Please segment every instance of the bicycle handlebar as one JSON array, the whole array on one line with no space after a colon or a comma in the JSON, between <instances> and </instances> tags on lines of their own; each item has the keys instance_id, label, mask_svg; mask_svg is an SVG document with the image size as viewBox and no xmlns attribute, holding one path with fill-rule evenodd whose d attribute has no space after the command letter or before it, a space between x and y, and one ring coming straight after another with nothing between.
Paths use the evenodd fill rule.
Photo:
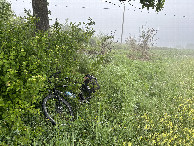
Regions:
<instances>
[{"instance_id":1,"label":"bicycle handlebar","mask_svg":"<svg viewBox=\"0 0 194 146\"><path fill-rule=\"evenodd\" d=\"M85 76L92 80L93 79L94 79L97 86L96 88L92 87L94 88L90 91L95 92L96 89L97 91L100 87L98 83L96 78L88 74L88 75ZM48 82L51 83L51 81L49 80L51 77L55 77L56 75L61 73L61 71L57 71L59 72L53 73L50 77L49 75ZM85 82L82 86L81 88L84 88L84 85L86 89L88 83L87 83L84 81ZM65 80L68 80L70 78L66 77L65 76ZM63 85L63 87L67 87L69 85ZM74 83L75 84L78 82Z\"/></svg>"},{"instance_id":2,"label":"bicycle handlebar","mask_svg":"<svg viewBox=\"0 0 194 146\"><path fill-rule=\"evenodd\" d=\"M61 71L57 71L59 72L53 73L53 74L49 76L48 81L50 83L52 82L49 80L51 77L55 77L56 75L61 73ZM65 77L64 80L69 80L69 77Z\"/></svg>"}]
</instances>

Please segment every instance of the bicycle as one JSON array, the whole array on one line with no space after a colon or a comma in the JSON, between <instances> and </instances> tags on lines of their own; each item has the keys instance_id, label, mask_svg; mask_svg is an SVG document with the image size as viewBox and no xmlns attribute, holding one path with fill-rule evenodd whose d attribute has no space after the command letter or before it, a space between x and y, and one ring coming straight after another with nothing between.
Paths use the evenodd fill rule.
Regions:
<instances>
[{"instance_id":1,"label":"bicycle","mask_svg":"<svg viewBox=\"0 0 194 146\"><path fill-rule=\"evenodd\" d=\"M65 90L64 91L66 92L59 91L61 90L56 89L57 87L61 87L65 88L69 86L67 85L56 86L51 90L49 90L49 95L43 99L43 105L42 103L43 109L43 111L47 119L54 125L61 124L59 125L64 125L68 124L65 122L69 121L73 121L74 117L74 114L72 108L68 102L67 99L72 98L76 98L77 96L81 104L82 103L89 103L89 99L91 99L92 93L93 93L100 88L99 84L97 83L97 79L94 77L90 75L86 75L84 78L84 82L82 84L81 88L81 92L77 95L74 94L69 91ZM51 85L51 81L49 80L51 77L55 77L56 75L61 73L61 71L55 73L48 78L48 81ZM68 80L67 76L64 80Z\"/></svg>"}]
</instances>

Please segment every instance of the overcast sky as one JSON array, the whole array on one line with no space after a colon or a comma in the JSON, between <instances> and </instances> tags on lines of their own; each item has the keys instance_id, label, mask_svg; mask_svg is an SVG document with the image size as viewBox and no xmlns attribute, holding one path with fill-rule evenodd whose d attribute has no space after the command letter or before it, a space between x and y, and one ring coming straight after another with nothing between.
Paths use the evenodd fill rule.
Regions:
<instances>
[{"instance_id":1,"label":"overcast sky","mask_svg":"<svg viewBox=\"0 0 194 146\"><path fill-rule=\"evenodd\" d=\"M141 9L141 5L139 4L139 0L131 1L131 6L127 1L125 4L126 11L125 12L124 35L124 39L128 37L130 33L133 36L139 36L139 29L142 25L146 25L147 27L152 28L159 30L157 36L160 39L156 42L158 46L166 46L170 47L183 46L190 43L194 43L194 10L193 8L194 4L194 0L166 0L164 8L161 12L157 13L153 10ZM105 34L110 34L111 32L116 30L115 35L115 41L120 41L121 35L122 25L122 21L124 5L116 0L106 0L109 2L105 2L105 0L48 0L49 4L49 10L51 10L51 14L50 18L54 21L49 22L53 24L55 19L58 18L59 22L64 23L67 18L73 22L86 22L90 16L96 23L94 27L97 33L101 32ZM24 16L24 8L28 9L32 9L31 0L7 0L12 2L12 10L18 15Z\"/></svg>"}]
</instances>

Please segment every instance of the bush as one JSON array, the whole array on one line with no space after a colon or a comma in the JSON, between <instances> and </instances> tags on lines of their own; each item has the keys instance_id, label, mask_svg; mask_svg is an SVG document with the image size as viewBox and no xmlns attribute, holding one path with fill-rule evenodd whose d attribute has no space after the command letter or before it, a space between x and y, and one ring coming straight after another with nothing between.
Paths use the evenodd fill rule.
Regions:
<instances>
[{"instance_id":1,"label":"bush","mask_svg":"<svg viewBox=\"0 0 194 146\"><path fill-rule=\"evenodd\" d=\"M6 20L12 16L13 16L13 13L11 9L11 4L9 3L5 0L0 0L0 21L5 20Z\"/></svg>"},{"instance_id":2,"label":"bush","mask_svg":"<svg viewBox=\"0 0 194 146\"><path fill-rule=\"evenodd\" d=\"M133 59L141 59L146 60L150 59L151 55L150 50L151 46L153 46L155 41L154 38L157 33L157 32L158 31L153 28L149 28L145 29L143 25L142 28L142 29L140 33L139 38L136 38L131 36L126 40L126 44L128 44L130 49L132 50L132 54L128 56Z\"/></svg>"},{"instance_id":3,"label":"bush","mask_svg":"<svg viewBox=\"0 0 194 146\"><path fill-rule=\"evenodd\" d=\"M62 25L57 22L52 26L49 32L41 33L35 33L35 27L34 23L36 20L31 16L25 17L27 18L12 17L12 19L4 19L0 25L0 32L1 38L0 44L1 48L0 53L0 85L1 89L0 98L0 117L1 121L0 125L2 134L0 140L3 144L16 145L23 145L32 143L33 141L32 137L37 137L42 135L42 124L43 119L41 114L41 106L42 98L47 95L47 89L49 86L46 78L56 71L61 70L64 76L67 75L71 75L75 77L77 65L77 51L85 42L86 44L93 33L89 26L90 22L86 25L86 30L79 28L80 24L76 25L71 22L69 26L70 30L64 31ZM0 13L0 17L8 17L9 12L4 13ZM7 8L10 5L3 2Z\"/></svg>"}]
</instances>

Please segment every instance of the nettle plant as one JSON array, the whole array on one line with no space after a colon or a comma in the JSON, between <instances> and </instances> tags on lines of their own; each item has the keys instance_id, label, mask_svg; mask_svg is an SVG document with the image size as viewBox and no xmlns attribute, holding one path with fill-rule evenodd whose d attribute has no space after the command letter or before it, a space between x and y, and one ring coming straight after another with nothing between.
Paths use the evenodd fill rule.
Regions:
<instances>
[{"instance_id":1,"label":"nettle plant","mask_svg":"<svg viewBox=\"0 0 194 146\"><path fill-rule=\"evenodd\" d=\"M157 35L158 30L157 30L153 28L145 28L145 26L142 26L139 32L140 34L138 38L130 36L126 39L126 45L127 43L132 51L132 54L128 56L133 59L141 59L145 60L150 59L151 55L150 50L153 45L154 45L157 40L156 38L155 40L155 36Z\"/></svg>"}]
</instances>

